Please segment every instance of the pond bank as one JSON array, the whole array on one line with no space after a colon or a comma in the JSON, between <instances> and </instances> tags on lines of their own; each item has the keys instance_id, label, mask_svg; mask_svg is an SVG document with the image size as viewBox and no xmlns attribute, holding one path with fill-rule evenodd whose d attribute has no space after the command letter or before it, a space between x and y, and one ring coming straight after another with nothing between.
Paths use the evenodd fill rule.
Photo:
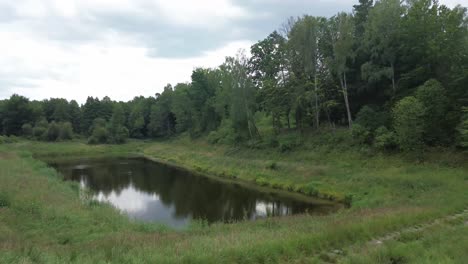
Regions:
<instances>
[{"instance_id":1,"label":"pond bank","mask_svg":"<svg viewBox=\"0 0 468 264\"><path fill-rule=\"evenodd\" d=\"M321 263L323 252L360 245L372 239L460 211L467 206L468 169L462 165L444 165L443 157L432 163L413 163L399 156L367 155L354 150L303 149L290 153L281 153L265 150L252 150L240 149L234 152L228 147L208 145L202 142L187 143L182 141L160 143L156 142L132 142L119 146L89 146L81 142L46 143L26 142L0 147L0 247L1 263L74 263L124 262L129 263L147 262L176 263L217 263L221 261L230 263L289 262ZM140 153L192 167L198 166L205 171L224 171L248 182L260 177L270 180L283 181L298 184L313 184L317 189L339 193L353 194L353 207L334 214L322 216L301 215L235 223L206 225L198 222L183 231L176 231L152 224L142 224L131 222L108 206L80 201L76 185L62 181L53 169L47 168L44 163L33 159L28 152L38 155L47 154L66 156L81 154L117 154ZM452 248L467 248L466 232L457 239L449 239L451 233L443 229L420 234L415 242L407 237L396 245L385 245L375 254L363 250L361 256L367 260L359 263L374 263L402 259L410 260L423 254L435 262L466 259L465 252ZM346 263L354 257L345 252L340 261ZM459 158L449 153L439 153L447 159L454 160ZM426 248L431 248L430 254L421 248L420 238ZM273 161L278 166L274 169L269 168ZM444 246L438 247L442 238Z\"/></svg>"}]
</instances>

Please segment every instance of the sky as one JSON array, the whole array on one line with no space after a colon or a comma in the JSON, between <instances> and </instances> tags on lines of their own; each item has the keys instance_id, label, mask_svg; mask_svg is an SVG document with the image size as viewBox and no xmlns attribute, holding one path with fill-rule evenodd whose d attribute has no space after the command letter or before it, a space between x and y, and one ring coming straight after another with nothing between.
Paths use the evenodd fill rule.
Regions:
<instances>
[{"instance_id":1,"label":"sky","mask_svg":"<svg viewBox=\"0 0 468 264\"><path fill-rule=\"evenodd\" d=\"M215 67L221 64L227 56L234 56L239 49L249 50L250 46L281 26L288 17L306 14L329 17L340 11L350 12L356 0L166 0L0 0L0 99L7 98L15 93L37 100L52 98L64 98L84 103L88 96L101 97L108 96L115 100L127 101L136 96L152 96L161 91L165 85L190 81L191 72L197 67ZM452 7L458 4L468 7L468 0L439 0L440 3Z\"/></svg>"}]
</instances>

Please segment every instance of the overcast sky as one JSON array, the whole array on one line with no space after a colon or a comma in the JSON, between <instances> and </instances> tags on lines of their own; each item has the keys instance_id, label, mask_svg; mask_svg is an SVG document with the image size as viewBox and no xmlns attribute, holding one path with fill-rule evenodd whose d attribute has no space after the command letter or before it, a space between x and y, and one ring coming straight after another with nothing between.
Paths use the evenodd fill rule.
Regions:
<instances>
[{"instance_id":1,"label":"overcast sky","mask_svg":"<svg viewBox=\"0 0 468 264\"><path fill-rule=\"evenodd\" d=\"M166 84L190 81L191 72L196 67L215 67L223 62L225 56L232 56L241 48L248 50L250 45L263 38L276 29L289 17L305 14L325 16L331 16L340 11L350 11L356 0L82 0L0 0L0 100L16 93L35 99L58 97L76 100L83 104L88 95L102 97L107 95L116 100L129 100L138 95L151 96L161 91ZM468 0L440 0L440 3L453 7L458 3L467 6Z\"/></svg>"}]
</instances>

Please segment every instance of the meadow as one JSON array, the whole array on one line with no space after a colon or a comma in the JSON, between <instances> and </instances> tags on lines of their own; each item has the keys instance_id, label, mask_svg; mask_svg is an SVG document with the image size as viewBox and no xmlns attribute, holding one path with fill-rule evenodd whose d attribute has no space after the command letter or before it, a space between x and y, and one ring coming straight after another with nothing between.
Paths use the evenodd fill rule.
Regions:
<instances>
[{"instance_id":1,"label":"meadow","mask_svg":"<svg viewBox=\"0 0 468 264\"><path fill-rule=\"evenodd\" d=\"M379 153L369 149L346 147L342 144L316 144L314 137L306 138L298 147L285 151L278 148L213 145L202 139L193 141L184 136L168 141L131 141L122 145L104 145L90 146L81 141L50 143L26 141L0 145L0 263L206 263L294 263L462 263L467 257L467 215L407 234L403 233L396 238L377 245L368 244L374 239L413 226L422 226L436 219L459 213L468 207L468 168L465 154L443 149L426 150L423 158L410 154ZM323 216L300 215L226 224L195 221L185 230L173 230L165 226L132 221L120 214L110 206L87 199L77 184L63 181L58 173L40 160L53 157L73 157L84 156L115 156L140 155L213 177L292 192L297 195L312 196L349 205L336 213Z\"/></svg>"}]
</instances>

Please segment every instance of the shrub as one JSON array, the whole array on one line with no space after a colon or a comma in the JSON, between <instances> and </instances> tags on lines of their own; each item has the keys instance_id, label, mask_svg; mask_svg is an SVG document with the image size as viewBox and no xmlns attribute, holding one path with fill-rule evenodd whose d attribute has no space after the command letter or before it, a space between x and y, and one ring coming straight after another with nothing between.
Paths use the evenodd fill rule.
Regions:
<instances>
[{"instance_id":1,"label":"shrub","mask_svg":"<svg viewBox=\"0 0 468 264\"><path fill-rule=\"evenodd\" d=\"M25 124L23 124L22 129L22 135L27 138L31 138L33 134L33 128L31 124L27 123Z\"/></svg>"},{"instance_id":2,"label":"shrub","mask_svg":"<svg viewBox=\"0 0 468 264\"><path fill-rule=\"evenodd\" d=\"M66 122L61 124L60 125L59 139L61 140L71 140L73 136L73 130L72 126L70 122Z\"/></svg>"},{"instance_id":3,"label":"shrub","mask_svg":"<svg viewBox=\"0 0 468 264\"><path fill-rule=\"evenodd\" d=\"M376 111L372 108L368 106L363 106L357 114L356 117L355 123L360 125L372 132L376 129L381 126L384 126L387 122L387 118L385 113L383 112L378 112Z\"/></svg>"},{"instance_id":4,"label":"shrub","mask_svg":"<svg viewBox=\"0 0 468 264\"><path fill-rule=\"evenodd\" d=\"M208 136L207 139L211 144L216 144L216 143L229 145L237 143L241 141L241 139L239 135L235 132L234 128L233 128L230 120L223 120L221 124L217 130L215 131L211 131Z\"/></svg>"},{"instance_id":5,"label":"shrub","mask_svg":"<svg viewBox=\"0 0 468 264\"><path fill-rule=\"evenodd\" d=\"M359 124L353 124L351 131L352 136L354 141L358 144L369 144L371 141L371 132L365 127Z\"/></svg>"},{"instance_id":6,"label":"shrub","mask_svg":"<svg viewBox=\"0 0 468 264\"><path fill-rule=\"evenodd\" d=\"M420 149L422 146L423 138L423 134L425 126L425 119L426 109L422 103L419 100L412 96L408 96L398 102L393 109L394 126L396 133L398 145L399 145L401 149L407 151Z\"/></svg>"},{"instance_id":7,"label":"shrub","mask_svg":"<svg viewBox=\"0 0 468 264\"><path fill-rule=\"evenodd\" d=\"M426 109L424 116L424 132L423 136L426 143L433 145L446 142L450 138L450 127L455 127L456 123L449 125L446 117L448 112L449 104L449 100L443 87L437 80L431 79L417 89L416 94L416 98L423 104Z\"/></svg>"},{"instance_id":8,"label":"shrub","mask_svg":"<svg viewBox=\"0 0 468 264\"><path fill-rule=\"evenodd\" d=\"M463 110L464 114L460 123L458 127L459 136L459 140L458 144L463 148L468 148L468 107L464 107Z\"/></svg>"},{"instance_id":9,"label":"shrub","mask_svg":"<svg viewBox=\"0 0 468 264\"><path fill-rule=\"evenodd\" d=\"M9 196L8 195L4 193L0 193L0 208L5 207L9 207L11 203L10 200Z\"/></svg>"},{"instance_id":10,"label":"shrub","mask_svg":"<svg viewBox=\"0 0 468 264\"><path fill-rule=\"evenodd\" d=\"M88 140L88 144L104 144L108 143L108 132L106 128L104 127L95 127L92 134Z\"/></svg>"},{"instance_id":11,"label":"shrub","mask_svg":"<svg viewBox=\"0 0 468 264\"><path fill-rule=\"evenodd\" d=\"M103 118L98 118L93 121L93 124L91 128L91 135L88 139L88 144L104 144L108 143L113 140L110 137L106 122Z\"/></svg>"},{"instance_id":12,"label":"shrub","mask_svg":"<svg viewBox=\"0 0 468 264\"><path fill-rule=\"evenodd\" d=\"M277 138L279 145L279 151L283 153L286 152L291 151L301 144L302 142L302 136L297 132L291 132L293 133L282 134L278 135Z\"/></svg>"},{"instance_id":13,"label":"shrub","mask_svg":"<svg viewBox=\"0 0 468 264\"><path fill-rule=\"evenodd\" d=\"M385 150L389 150L395 148L396 148L397 144L396 136L394 132L393 131L389 131L386 127L382 126L375 131L374 146L379 149Z\"/></svg>"},{"instance_id":14,"label":"shrub","mask_svg":"<svg viewBox=\"0 0 468 264\"><path fill-rule=\"evenodd\" d=\"M47 138L47 131L49 126L48 122L44 119L36 123L35 127L33 129L33 135L35 139L42 140L46 140Z\"/></svg>"},{"instance_id":15,"label":"shrub","mask_svg":"<svg viewBox=\"0 0 468 264\"><path fill-rule=\"evenodd\" d=\"M55 141L59 138L60 134L60 126L54 121L52 121L49 125L47 132L47 140L50 141Z\"/></svg>"},{"instance_id":16,"label":"shrub","mask_svg":"<svg viewBox=\"0 0 468 264\"><path fill-rule=\"evenodd\" d=\"M260 185L261 186L268 186L269 184L268 180L266 178L262 177L259 177L255 179L256 184Z\"/></svg>"},{"instance_id":17,"label":"shrub","mask_svg":"<svg viewBox=\"0 0 468 264\"><path fill-rule=\"evenodd\" d=\"M118 126L116 129L113 134L112 141L113 143L120 144L125 143L129 136L129 132L127 128L124 126Z\"/></svg>"},{"instance_id":18,"label":"shrub","mask_svg":"<svg viewBox=\"0 0 468 264\"><path fill-rule=\"evenodd\" d=\"M279 168L277 163L273 161L271 162L269 162L266 167L267 169L274 170L278 170L278 168Z\"/></svg>"}]
</instances>

